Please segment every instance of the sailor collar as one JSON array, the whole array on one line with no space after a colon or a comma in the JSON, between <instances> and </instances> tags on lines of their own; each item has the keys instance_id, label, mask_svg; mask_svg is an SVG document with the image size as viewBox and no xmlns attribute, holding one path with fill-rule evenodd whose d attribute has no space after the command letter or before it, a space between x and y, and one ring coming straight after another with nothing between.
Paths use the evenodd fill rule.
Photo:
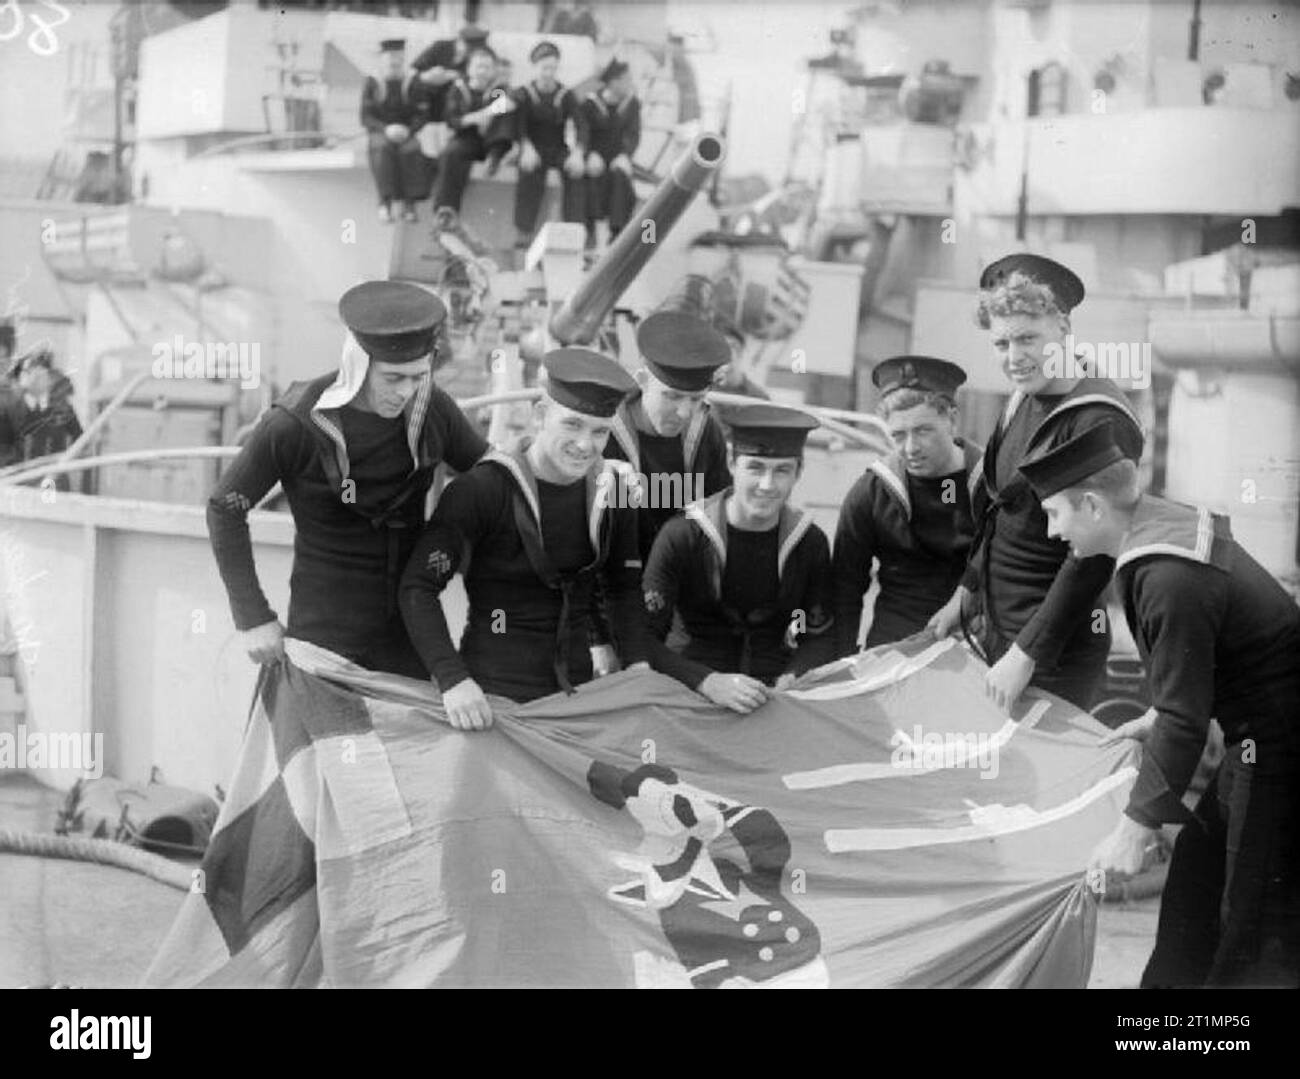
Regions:
<instances>
[{"instance_id":1,"label":"sailor collar","mask_svg":"<svg viewBox=\"0 0 1300 1079\"><path fill-rule=\"evenodd\" d=\"M726 539L727 521L725 511L726 500L734 491L729 487L686 507L684 516L697 525L708 540L718 558L721 567L725 568L727 552ZM782 507L777 527L778 541L778 580L782 575L788 558L814 523L812 515L805 511L795 511L788 504Z\"/></svg>"},{"instance_id":2,"label":"sailor collar","mask_svg":"<svg viewBox=\"0 0 1300 1079\"><path fill-rule=\"evenodd\" d=\"M867 469L879 478L893 497L901 504L906 517L911 518L911 508L906 469L900 452L895 451L873 461ZM972 475L982 461L982 450L977 446L962 439L955 439L956 444L963 450L963 466L968 474L968 487Z\"/></svg>"},{"instance_id":3,"label":"sailor collar","mask_svg":"<svg viewBox=\"0 0 1300 1079\"><path fill-rule=\"evenodd\" d=\"M1123 538L1116 560L1116 570L1142 559L1157 556L1174 557L1223 569L1227 569L1225 543L1230 536L1228 519L1212 514L1207 508L1189 506L1144 494L1136 510L1129 530Z\"/></svg>"},{"instance_id":4,"label":"sailor collar","mask_svg":"<svg viewBox=\"0 0 1300 1079\"><path fill-rule=\"evenodd\" d=\"M589 537L595 550L599 551L600 526L605 511L611 504L610 487L621 479L624 484L633 486L637 483L633 471L626 462L611 460L598 460L579 483L585 481L588 512ZM526 437L512 450L491 449L480 459L501 467L513 480L537 527L541 528L540 502L536 476L525 454L533 439Z\"/></svg>"},{"instance_id":5,"label":"sailor collar","mask_svg":"<svg viewBox=\"0 0 1300 1079\"><path fill-rule=\"evenodd\" d=\"M633 404L640 401L640 392L620 404L611 422L611 434L625 454L633 471L639 473L641 469L639 434L645 429L637 423ZM706 405L696 411L688 425L680 437L682 441L684 465L687 471L691 471L709 416L708 406ZM653 434L647 430L643 433Z\"/></svg>"}]
</instances>

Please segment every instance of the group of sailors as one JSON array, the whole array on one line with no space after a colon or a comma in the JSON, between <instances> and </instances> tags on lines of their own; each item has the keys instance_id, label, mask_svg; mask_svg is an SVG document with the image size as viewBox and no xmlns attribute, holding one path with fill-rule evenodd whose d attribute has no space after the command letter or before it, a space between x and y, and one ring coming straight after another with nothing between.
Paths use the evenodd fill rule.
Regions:
<instances>
[{"instance_id":1,"label":"group of sailors","mask_svg":"<svg viewBox=\"0 0 1300 1079\"><path fill-rule=\"evenodd\" d=\"M865 642L870 647L918 634L962 633L987 662L986 692L1007 711L1033 685L1088 709L1102 684L1111 637L1100 595L1113 576L1147 672L1153 709L1118 733L1145 742L1141 769L1123 818L1093 856L1093 866L1112 875L1137 873L1162 823L1181 823L1146 985L1298 984L1300 967L1300 608L1231 536L1226 519L1138 492L1141 424L1113 382L1053 368L1085 289L1071 270L1047 258L1015 253L984 270L978 311L1013 390L1008 406L984 448L958 437L955 395L966 376L959 365L929 356L894 356L873 371L894 449L858 479L842 507L833 541L792 502L814 420L801 411L761 401L742 407L710 406L706 392L731 350L714 326L683 311L659 311L638 324L636 372L590 348L564 347L548 352L531 434L518 445L492 448L430 377L445 309L430 292L392 281L360 284L340 300L348 331L339 372L294 385L261 422L213 493L207 512L214 550L246 648L259 663L280 659L286 631L370 668L434 680L452 727L484 730L502 708L578 687L617 668L653 667L733 713L750 714L809 670L859 650L863 600L878 562L879 592ZM297 524L287 629L258 586L246 515L279 481ZM689 506L626 504L607 493L650 474L705 477ZM1223 727L1228 755L1193 815L1182 801L1214 718ZM468 624L454 643L440 600L457 572L468 596ZM424 522L425 497L440 462L458 471Z\"/></svg>"},{"instance_id":2,"label":"group of sailors","mask_svg":"<svg viewBox=\"0 0 1300 1079\"><path fill-rule=\"evenodd\" d=\"M596 88L580 96L556 78L562 51L552 40L542 40L530 51L531 79L513 87L509 63L489 48L487 31L470 24L455 39L437 40L407 65L404 39L382 41L380 77L367 77L362 88L361 121L368 133L370 165L377 189L380 219L391 222L396 201L404 221L418 220L417 203L429 196L431 174L437 174L432 189L432 208L459 212L474 162L485 162L487 175L495 175L506 155L516 155L518 174L514 204L516 247L527 246L536 230L551 170L561 178L561 218L586 225L588 248L596 245L598 222L606 221L613 236L629 221L636 203L632 161L641 139L641 109L628 64L615 57L600 71ZM425 153L417 134L426 124L442 121L450 136L434 162Z\"/></svg>"}]
</instances>

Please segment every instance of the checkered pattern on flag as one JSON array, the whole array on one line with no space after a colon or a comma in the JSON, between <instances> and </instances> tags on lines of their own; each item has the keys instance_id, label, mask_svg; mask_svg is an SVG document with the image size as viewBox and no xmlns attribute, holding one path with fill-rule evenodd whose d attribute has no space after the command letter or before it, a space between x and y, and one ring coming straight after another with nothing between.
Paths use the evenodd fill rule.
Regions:
<instances>
[{"instance_id":1,"label":"checkered pattern on flag","mask_svg":"<svg viewBox=\"0 0 1300 1079\"><path fill-rule=\"evenodd\" d=\"M1101 725L1062 701L1029 691L1010 721L984 697L980 663L954 642L884 649L821 669L746 718L724 712L672 680L648 671L624 672L524 706L494 699L498 723L486 733L450 729L429 684L367 671L302 642L289 642L290 661L266 671L230 791L195 885L145 979L149 986L1084 986L1090 973L1096 902L1083 879L1087 855L1118 819L1135 773L1132 747L1097 748Z\"/></svg>"}]
</instances>

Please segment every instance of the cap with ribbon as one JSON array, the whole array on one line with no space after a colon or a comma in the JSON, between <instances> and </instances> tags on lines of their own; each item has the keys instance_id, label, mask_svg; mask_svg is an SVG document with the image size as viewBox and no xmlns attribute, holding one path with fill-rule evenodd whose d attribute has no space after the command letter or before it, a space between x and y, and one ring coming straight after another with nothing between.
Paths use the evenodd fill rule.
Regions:
<instances>
[{"instance_id":1,"label":"cap with ribbon","mask_svg":"<svg viewBox=\"0 0 1300 1079\"><path fill-rule=\"evenodd\" d=\"M638 349L647 367L656 378L671 388L686 392L704 391L711 385L714 371L731 361L731 351L726 339L706 321L693 315L678 311L660 311L650 315L638 325L636 335Z\"/></svg>"},{"instance_id":2,"label":"cap with ribbon","mask_svg":"<svg viewBox=\"0 0 1300 1079\"><path fill-rule=\"evenodd\" d=\"M636 387L636 382L618 362L596 351L579 347L565 347L550 351L543 356L542 363L547 375L547 393L557 403L583 414L599 418L611 418L619 405Z\"/></svg>"},{"instance_id":3,"label":"cap with ribbon","mask_svg":"<svg viewBox=\"0 0 1300 1079\"><path fill-rule=\"evenodd\" d=\"M537 63L546 58L551 57L559 58L561 54L558 46L553 42L548 40L544 40L535 45L529 54L529 60L533 63Z\"/></svg>"},{"instance_id":4,"label":"cap with ribbon","mask_svg":"<svg viewBox=\"0 0 1300 1079\"><path fill-rule=\"evenodd\" d=\"M1134 460L1117 442L1113 425L1109 423L1101 423L1085 430L1070 440L1035 458L1021 464L1020 470L1031 485L1039 499L1045 499L1082 482L1108 466L1124 459Z\"/></svg>"},{"instance_id":5,"label":"cap with ribbon","mask_svg":"<svg viewBox=\"0 0 1300 1079\"><path fill-rule=\"evenodd\" d=\"M382 53L402 51L406 48L406 39L385 39L380 42L380 52Z\"/></svg>"},{"instance_id":6,"label":"cap with ribbon","mask_svg":"<svg viewBox=\"0 0 1300 1079\"><path fill-rule=\"evenodd\" d=\"M340 316L364 352L374 361L390 363L407 363L424 358L432 351L436 332L448 313L442 301L430 291L412 284L390 281L371 281L355 286L347 291L339 301Z\"/></svg>"},{"instance_id":7,"label":"cap with ribbon","mask_svg":"<svg viewBox=\"0 0 1300 1079\"><path fill-rule=\"evenodd\" d=\"M900 355L888 359L876 365L872 372L872 381L884 395L900 389L909 388L940 394L951 399L967 377L963 369L954 363L925 355Z\"/></svg>"},{"instance_id":8,"label":"cap with ribbon","mask_svg":"<svg viewBox=\"0 0 1300 1079\"><path fill-rule=\"evenodd\" d=\"M801 457L809 432L819 426L818 421L797 410L778 405L760 404L744 406L719 403L714 406L714 411L723 424L735 454L765 457Z\"/></svg>"},{"instance_id":9,"label":"cap with ribbon","mask_svg":"<svg viewBox=\"0 0 1300 1079\"><path fill-rule=\"evenodd\" d=\"M1022 252L1010 254L988 265L981 274L979 284L981 289L988 290L998 287L1013 273L1022 273L1032 280L1049 288L1062 312L1067 313L1080 304L1085 297L1085 288L1079 277L1066 266L1047 257Z\"/></svg>"}]
</instances>

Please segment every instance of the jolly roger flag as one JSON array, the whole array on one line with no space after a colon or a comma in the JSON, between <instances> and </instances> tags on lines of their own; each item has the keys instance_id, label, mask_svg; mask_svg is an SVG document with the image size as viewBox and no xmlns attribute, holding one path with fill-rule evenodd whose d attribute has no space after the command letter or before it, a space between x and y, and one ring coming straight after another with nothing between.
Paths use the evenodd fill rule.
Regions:
<instances>
[{"instance_id":1,"label":"jolly roger flag","mask_svg":"<svg viewBox=\"0 0 1300 1079\"><path fill-rule=\"evenodd\" d=\"M1030 690L1010 721L983 697L981 665L962 646L950 641L878 650L822 669L745 718L723 711L664 675L627 671L524 706L496 700L497 726L486 732L459 732L447 726L429 684L363 670L312 646L289 641L290 660L265 672L227 799L194 887L146 977L149 986L1067 987L1085 986L1092 960L1096 901L1084 882L1087 854L1117 821L1135 774L1133 748L1097 749L1104 727L1066 703Z\"/></svg>"}]
</instances>

